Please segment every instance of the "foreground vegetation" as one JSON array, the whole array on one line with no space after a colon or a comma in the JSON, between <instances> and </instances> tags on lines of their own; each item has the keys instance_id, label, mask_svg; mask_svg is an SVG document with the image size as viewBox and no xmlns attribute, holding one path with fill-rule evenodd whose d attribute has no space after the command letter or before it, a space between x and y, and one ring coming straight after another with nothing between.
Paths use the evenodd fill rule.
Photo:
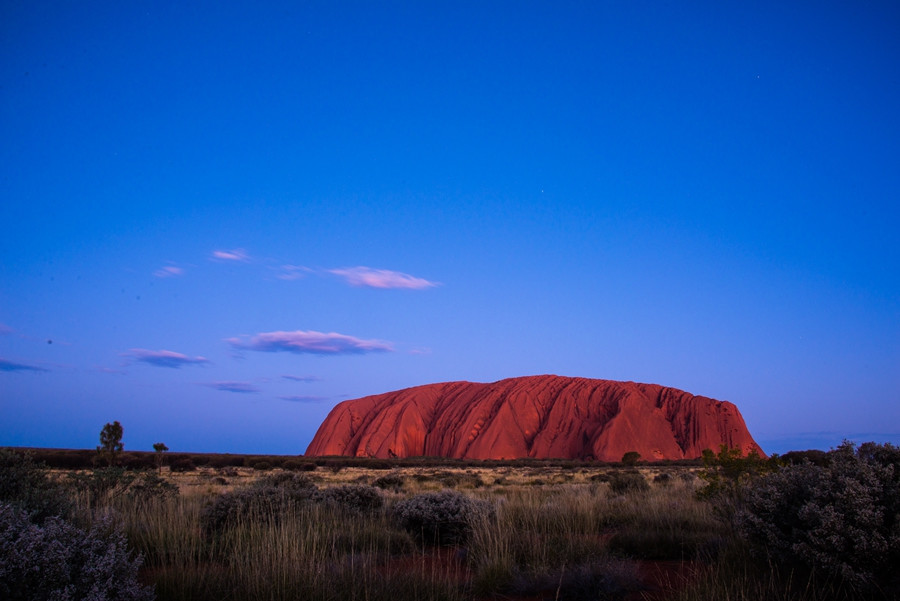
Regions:
<instances>
[{"instance_id":1,"label":"foreground vegetation","mask_svg":"<svg viewBox=\"0 0 900 601\"><path fill-rule=\"evenodd\" d=\"M789 457L798 463L742 457L727 449L706 456L704 467L541 463L498 465L418 465L383 469L331 464L296 470L224 466L181 471L129 470L114 466L77 471L44 470L18 452L0 450L0 598L48 599L53 585L67 592L51 598L199 600L391 599L509 599L842 600L900 598L893 566L900 565L900 450L888 445L845 445L828 454ZM46 583L35 577L49 548L55 549L54 564L72 567Z\"/></svg>"}]
</instances>

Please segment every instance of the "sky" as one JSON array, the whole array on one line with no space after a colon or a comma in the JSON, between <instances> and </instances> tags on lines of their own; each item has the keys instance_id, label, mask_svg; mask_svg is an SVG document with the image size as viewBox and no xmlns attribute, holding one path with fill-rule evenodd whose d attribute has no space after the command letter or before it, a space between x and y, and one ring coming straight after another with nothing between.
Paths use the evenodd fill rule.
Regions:
<instances>
[{"instance_id":1,"label":"sky","mask_svg":"<svg viewBox=\"0 0 900 601\"><path fill-rule=\"evenodd\" d=\"M900 443L900 4L894 2L655 2L604 0L585 2L98 2L0 0L0 445L93 449L105 422L121 421L126 450L149 450L161 440L173 451L301 454L331 407L344 400L445 380L489 381L543 374L657 383L736 404L766 453L837 446L843 439Z\"/></svg>"}]
</instances>

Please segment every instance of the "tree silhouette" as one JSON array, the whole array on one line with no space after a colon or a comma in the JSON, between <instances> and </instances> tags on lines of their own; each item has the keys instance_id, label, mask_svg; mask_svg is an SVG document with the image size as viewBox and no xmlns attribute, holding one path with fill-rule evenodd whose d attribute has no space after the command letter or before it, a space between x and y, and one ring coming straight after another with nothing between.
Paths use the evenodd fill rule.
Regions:
<instances>
[{"instance_id":1,"label":"tree silhouette","mask_svg":"<svg viewBox=\"0 0 900 601\"><path fill-rule=\"evenodd\" d=\"M156 454L155 457L157 466L160 473L161 473L161 469L164 462L164 453L170 449L162 442L153 443L153 447Z\"/></svg>"},{"instance_id":2,"label":"tree silhouette","mask_svg":"<svg viewBox=\"0 0 900 601\"><path fill-rule=\"evenodd\" d=\"M97 450L101 458L106 461L109 466L117 465L119 453L123 450L124 446L122 441L123 433L123 426L117 421L105 424L100 434L100 445Z\"/></svg>"}]
</instances>

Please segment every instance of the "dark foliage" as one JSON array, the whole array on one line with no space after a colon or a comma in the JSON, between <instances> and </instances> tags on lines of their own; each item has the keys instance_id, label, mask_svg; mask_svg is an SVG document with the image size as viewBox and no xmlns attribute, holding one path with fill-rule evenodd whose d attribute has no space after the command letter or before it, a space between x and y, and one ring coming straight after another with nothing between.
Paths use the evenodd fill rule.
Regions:
<instances>
[{"instance_id":1,"label":"dark foliage","mask_svg":"<svg viewBox=\"0 0 900 601\"><path fill-rule=\"evenodd\" d=\"M49 478L45 466L34 461L30 453L20 453L10 449L0 448L0 501L26 512L31 520L40 523L52 516L67 516L71 510L72 505L63 487Z\"/></svg>"},{"instance_id":2,"label":"dark foliage","mask_svg":"<svg viewBox=\"0 0 900 601\"><path fill-rule=\"evenodd\" d=\"M614 472L610 475L609 484L610 489L613 493L618 494L641 493L649 491L650 487L645 478L642 474L636 471L620 471Z\"/></svg>"},{"instance_id":3,"label":"dark foliage","mask_svg":"<svg viewBox=\"0 0 900 601\"><path fill-rule=\"evenodd\" d=\"M895 572L900 562L900 449L889 444L866 443L857 448L849 441L829 453L825 465L806 463L788 466L755 481L748 488L744 508L737 516L741 531L759 552L781 563L804 566L839 579L861 593L889 590L896 594L900 593Z\"/></svg>"}]
</instances>

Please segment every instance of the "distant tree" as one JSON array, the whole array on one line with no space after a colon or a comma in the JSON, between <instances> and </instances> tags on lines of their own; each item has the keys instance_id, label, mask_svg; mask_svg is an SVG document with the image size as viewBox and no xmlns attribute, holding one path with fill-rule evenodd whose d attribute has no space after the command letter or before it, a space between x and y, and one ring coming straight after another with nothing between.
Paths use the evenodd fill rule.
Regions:
<instances>
[{"instance_id":1,"label":"distant tree","mask_svg":"<svg viewBox=\"0 0 900 601\"><path fill-rule=\"evenodd\" d=\"M624 454L621 460L622 464L631 466L636 465L640 461L641 457L640 453L633 451L629 451Z\"/></svg>"},{"instance_id":2,"label":"distant tree","mask_svg":"<svg viewBox=\"0 0 900 601\"><path fill-rule=\"evenodd\" d=\"M164 462L164 453L170 449L162 442L152 444L155 452L156 464L160 473Z\"/></svg>"},{"instance_id":3,"label":"distant tree","mask_svg":"<svg viewBox=\"0 0 900 601\"><path fill-rule=\"evenodd\" d=\"M105 424L100 434L100 444L97 448L100 458L106 462L109 466L117 465L119 454L123 451L124 447L122 440L123 434L123 426L117 421Z\"/></svg>"}]
</instances>

